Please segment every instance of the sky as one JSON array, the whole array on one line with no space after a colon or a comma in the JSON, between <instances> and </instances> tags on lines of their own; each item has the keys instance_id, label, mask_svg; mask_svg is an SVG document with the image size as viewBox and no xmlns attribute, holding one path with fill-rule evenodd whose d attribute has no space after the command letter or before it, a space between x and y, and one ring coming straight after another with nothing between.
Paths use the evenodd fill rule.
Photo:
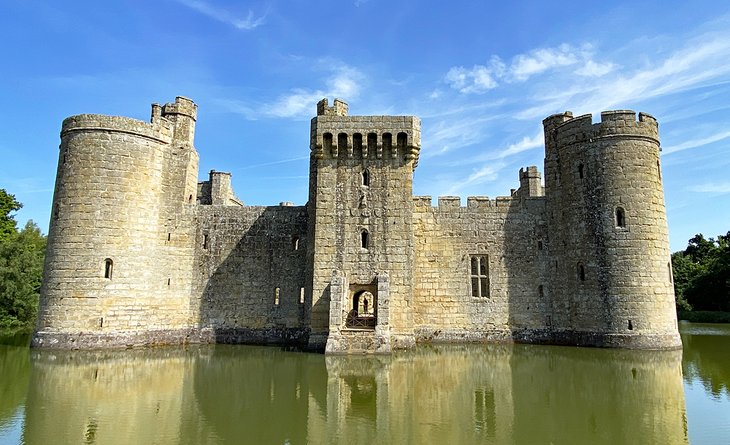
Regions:
<instances>
[{"instance_id":1,"label":"sky","mask_svg":"<svg viewBox=\"0 0 730 445\"><path fill-rule=\"evenodd\" d=\"M519 167L543 164L542 118L568 110L577 115L592 113L596 123L602 110L630 109L649 113L659 119L664 185L672 251L683 249L696 232L715 237L730 231L730 4L724 2L659 0L561 3L540 1L292 0L110 0L106 1L3 0L0 5L0 185L25 205L16 215L21 225L31 218L47 233L57 163L60 125L65 117L85 113L120 115L149 121L151 103L172 102L179 95L191 98L199 105L195 145L200 155L200 180L212 169L231 172L236 195L250 205L277 205L280 201L307 202L309 124L320 98L340 98L348 103L351 115L416 115L422 119L422 153L414 178L414 195L459 195L464 206L468 195L504 196L518 186Z\"/></svg>"}]
</instances>

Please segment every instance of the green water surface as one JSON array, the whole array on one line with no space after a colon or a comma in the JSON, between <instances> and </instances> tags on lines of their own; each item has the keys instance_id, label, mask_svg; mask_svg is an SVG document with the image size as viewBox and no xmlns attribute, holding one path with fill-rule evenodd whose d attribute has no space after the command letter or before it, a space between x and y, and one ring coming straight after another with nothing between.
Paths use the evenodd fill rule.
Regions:
<instances>
[{"instance_id":1,"label":"green water surface","mask_svg":"<svg viewBox=\"0 0 730 445\"><path fill-rule=\"evenodd\" d=\"M30 350L24 346L0 345L0 444L304 444L601 444L730 444L730 325L681 324L684 351L637 351L522 345L469 345L423 346L389 356L326 356L268 347L218 345L214 346L97 352L79 351L66 352Z\"/></svg>"}]
</instances>

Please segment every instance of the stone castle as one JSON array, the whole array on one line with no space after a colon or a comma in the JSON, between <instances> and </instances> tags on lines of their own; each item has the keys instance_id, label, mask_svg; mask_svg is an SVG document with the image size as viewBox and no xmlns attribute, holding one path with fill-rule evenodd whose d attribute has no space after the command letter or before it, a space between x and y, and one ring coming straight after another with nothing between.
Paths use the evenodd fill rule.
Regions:
<instances>
[{"instance_id":1,"label":"stone castle","mask_svg":"<svg viewBox=\"0 0 730 445\"><path fill-rule=\"evenodd\" d=\"M346 102L321 100L311 124L309 195L307 205L247 206L233 194L229 173L211 171L208 181L198 182L198 155L193 142L198 107L189 99L181 97L163 106L153 103L150 123L123 117L83 114L64 120L38 321L32 342L35 347L90 348L209 342L296 345L329 353L366 352L385 353L421 342L503 341L653 349L680 348L675 307L659 151L658 124L650 115L625 110L605 112L595 125L590 115L574 117L568 112L545 118L545 186L536 166L519 170L519 187L504 198L468 197L464 208L459 197L439 197L435 207L430 197L413 197L412 181L420 153L420 120L413 116L349 116Z\"/></svg>"}]
</instances>

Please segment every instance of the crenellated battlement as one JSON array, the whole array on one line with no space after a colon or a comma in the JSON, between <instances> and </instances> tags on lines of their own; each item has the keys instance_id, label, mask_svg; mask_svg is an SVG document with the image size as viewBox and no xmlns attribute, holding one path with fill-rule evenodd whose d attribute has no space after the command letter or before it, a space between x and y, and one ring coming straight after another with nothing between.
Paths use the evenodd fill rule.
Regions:
<instances>
[{"instance_id":1,"label":"crenellated battlement","mask_svg":"<svg viewBox=\"0 0 730 445\"><path fill-rule=\"evenodd\" d=\"M658 125L656 119L647 113L638 113L638 120L635 112L630 110L615 110L601 112L601 121L593 124L592 115L588 114L575 117L569 112L551 116L543 121L546 131L552 132L550 140L560 147L580 143L591 142L604 138L613 138L617 137L649 139L658 143Z\"/></svg>"},{"instance_id":2,"label":"crenellated battlement","mask_svg":"<svg viewBox=\"0 0 730 445\"><path fill-rule=\"evenodd\" d=\"M437 205L434 207L432 196L413 196L414 209L418 212L429 211L447 211L459 210L502 209L506 209L516 204L524 206L531 206L533 201L538 202L543 202L543 199L529 200L519 200L512 196L499 196L492 199L487 196L468 196L466 206L461 205L461 197L457 196L439 196L437 199Z\"/></svg>"},{"instance_id":3,"label":"crenellated battlement","mask_svg":"<svg viewBox=\"0 0 730 445\"><path fill-rule=\"evenodd\" d=\"M326 107L327 102L324 98L318 105L318 116L312 119L310 148L314 157L318 159L332 158L385 159L401 159L412 160L417 164L420 148L420 119L414 116L350 116L346 114L347 104L335 99L335 111ZM320 113L322 106L326 112ZM345 110L344 114L337 111Z\"/></svg>"}]
</instances>

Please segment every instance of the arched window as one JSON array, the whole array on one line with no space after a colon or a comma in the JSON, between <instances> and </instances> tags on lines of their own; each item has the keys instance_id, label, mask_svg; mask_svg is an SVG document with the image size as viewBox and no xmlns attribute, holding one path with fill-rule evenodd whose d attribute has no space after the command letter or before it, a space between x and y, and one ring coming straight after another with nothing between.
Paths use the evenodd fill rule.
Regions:
<instances>
[{"instance_id":1,"label":"arched window","mask_svg":"<svg viewBox=\"0 0 730 445\"><path fill-rule=\"evenodd\" d=\"M577 262L577 276L580 282L581 280L581 282L585 281L585 268L583 264L579 262L578 264Z\"/></svg>"},{"instance_id":2,"label":"arched window","mask_svg":"<svg viewBox=\"0 0 730 445\"><path fill-rule=\"evenodd\" d=\"M625 217L625 212L623 208L619 207L616 208L615 219L616 227L623 228L624 228L626 224Z\"/></svg>"},{"instance_id":3,"label":"arched window","mask_svg":"<svg viewBox=\"0 0 730 445\"><path fill-rule=\"evenodd\" d=\"M361 232L361 248L366 249L368 249L369 243L369 234L367 230L365 229L364 228Z\"/></svg>"},{"instance_id":4,"label":"arched window","mask_svg":"<svg viewBox=\"0 0 730 445\"><path fill-rule=\"evenodd\" d=\"M113 263L112 259L108 258L107 257L104 261L104 278L108 279L112 279L113 267Z\"/></svg>"},{"instance_id":5,"label":"arched window","mask_svg":"<svg viewBox=\"0 0 730 445\"><path fill-rule=\"evenodd\" d=\"M361 176L362 182L361 180L361 185L367 188L370 184L370 175L369 170L366 169L362 171Z\"/></svg>"},{"instance_id":6,"label":"arched window","mask_svg":"<svg viewBox=\"0 0 730 445\"><path fill-rule=\"evenodd\" d=\"M584 166L581 162L578 166L578 170L579 178L582 179L584 178Z\"/></svg>"}]
</instances>

